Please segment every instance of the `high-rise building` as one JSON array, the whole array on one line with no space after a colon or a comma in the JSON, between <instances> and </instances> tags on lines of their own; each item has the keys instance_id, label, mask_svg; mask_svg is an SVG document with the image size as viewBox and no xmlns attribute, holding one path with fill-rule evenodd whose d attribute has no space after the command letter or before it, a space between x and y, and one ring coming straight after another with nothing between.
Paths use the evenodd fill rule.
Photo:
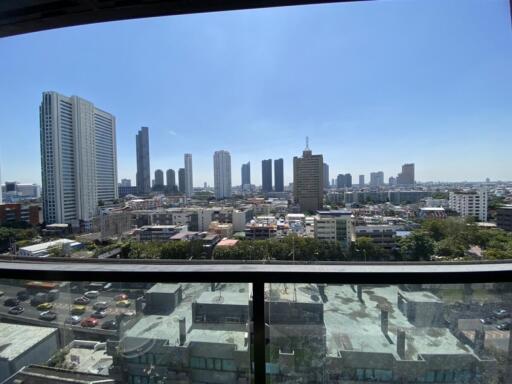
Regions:
<instances>
[{"instance_id":1,"label":"high-rise building","mask_svg":"<svg viewBox=\"0 0 512 384\"><path fill-rule=\"evenodd\" d=\"M90 102L76 96L67 97L55 92L44 92L40 109L40 124L43 207L44 222L49 223L68 223L75 227L81 226L87 228L96 212L98 203L112 201L118 197L115 116L97 108Z\"/></svg>"},{"instance_id":2,"label":"high-rise building","mask_svg":"<svg viewBox=\"0 0 512 384\"><path fill-rule=\"evenodd\" d=\"M175 172L173 169L168 169L166 172L166 184L167 188L171 191L173 191L176 189L176 185Z\"/></svg>"},{"instance_id":3,"label":"high-rise building","mask_svg":"<svg viewBox=\"0 0 512 384\"><path fill-rule=\"evenodd\" d=\"M388 180L389 187L390 186L396 186L397 184L397 178L396 178L392 176L390 176Z\"/></svg>"},{"instance_id":4,"label":"high-rise building","mask_svg":"<svg viewBox=\"0 0 512 384\"><path fill-rule=\"evenodd\" d=\"M245 163L247 164L242 164L241 171L241 185L243 190L247 190L250 189L251 182L250 163L250 162Z\"/></svg>"},{"instance_id":5,"label":"high-rise building","mask_svg":"<svg viewBox=\"0 0 512 384\"><path fill-rule=\"evenodd\" d=\"M185 193L185 170L184 168L180 168L178 171L178 182L179 192L181 193Z\"/></svg>"},{"instance_id":6,"label":"high-rise building","mask_svg":"<svg viewBox=\"0 0 512 384\"><path fill-rule=\"evenodd\" d=\"M271 192L272 190L272 161L273 160L270 159L266 160L262 160L262 192Z\"/></svg>"},{"instance_id":7,"label":"high-rise building","mask_svg":"<svg viewBox=\"0 0 512 384\"><path fill-rule=\"evenodd\" d=\"M154 186L156 187L160 187L164 186L164 178L163 171L159 169L155 170L155 179Z\"/></svg>"},{"instance_id":8,"label":"high-rise building","mask_svg":"<svg viewBox=\"0 0 512 384\"><path fill-rule=\"evenodd\" d=\"M193 193L193 182L192 161L192 155L188 153L184 155L185 175L185 193L187 197L191 197Z\"/></svg>"},{"instance_id":9,"label":"high-rise building","mask_svg":"<svg viewBox=\"0 0 512 384\"><path fill-rule=\"evenodd\" d=\"M283 158L274 160L274 188L275 192L284 192L284 169Z\"/></svg>"},{"instance_id":10,"label":"high-rise building","mask_svg":"<svg viewBox=\"0 0 512 384\"><path fill-rule=\"evenodd\" d=\"M379 172L372 172L370 175L370 186L380 186L384 185L384 173L381 171L377 171Z\"/></svg>"},{"instance_id":11,"label":"high-rise building","mask_svg":"<svg viewBox=\"0 0 512 384\"><path fill-rule=\"evenodd\" d=\"M352 175L350 173L346 173L348 174L345 174L345 184L347 188L351 188L352 186Z\"/></svg>"},{"instance_id":12,"label":"high-rise building","mask_svg":"<svg viewBox=\"0 0 512 384\"><path fill-rule=\"evenodd\" d=\"M359 187L363 187L365 184L365 176L363 175L359 175Z\"/></svg>"},{"instance_id":13,"label":"high-rise building","mask_svg":"<svg viewBox=\"0 0 512 384\"><path fill-rule=\"evenodd\" d=\"M346 186L346 182L345 175L343 174L338 174L336 181L336 187L339 188L345 188Z\"/></svg>"},{"instance_id":14,"label":"high-rise building","mask_svg":"<svg viewBox=\"0 0 512 384\"><path fill-rule=\"evenodd\" d=\"M329 189L329 165L325 163L323 165L324 183L324 189Z\"/></svg>"},{"instance_id":15,"label":"high-rise building","mask_svg":"<svg viewBox=\"0 0 512 384\"><path fill-rule=\"evenodd\" d=\"M129 179L121 179L121 181L120 186L125 187L131 187L131 180Z\"/></svg>"},{"instance_id":16,"label":"high-rise building","mask_svg":"<svg viewBox=\"0 0 512 384\"><path fill-rule=\"evenodd\" d=\"M217 199L231 198L231 160L230 153L227 151L221 150L214 153L214 188L216 200Z\"/></svg>"},{"instance_id":17,"label":"high-rise building","mask_svg":"<svg viewBox=\"0 0 512 384\"><path fill-rule=\"evenodd\" d=\"M396 183L399 185L408 186L414 185L415 183L415 167L414 163L409 163L407 164L403 164L402 167L402 172L398 175L396 179Z\"/></svg>"},{"instance_id":18,"label":"high-rise building","mask_svg":"<svg viewBox=\"0 0 512 384\"><path fill-rule=\"evenodd\" d=\"M140 194L148 194L151 190L150 162L149 147L149 134L148 127L142 127L139 131L136 136L136 145L137 167L136 180L137 188Z\"/></svg>"},{"instance_id":19,"label":"high-rise building","mask_svg":"<svg viewBox=\"0 0 512 384\"><path fill-rule=\"evenodd\" d=\"M293 163L294 175L293 188L294 202L299 205L301 211L314 211L320 209L323 205L323 185L324 181L323 174L323 155L313 155L307 144L302 157L294 157Z\"/></svg>"},{"instance_id":20,"label":"high-rise building","mask_svg":"<svg viewBox=\"0 0 512 384\"><path fill-rule=\"evenodd\" d=\"M449 197L449 208L457 212L461 217L473 217L477 220L484 222L487 221L488 205L488 191L485 189L478 189L480 190L454 191L450 192Z\"/></svg>"}]
</instances>

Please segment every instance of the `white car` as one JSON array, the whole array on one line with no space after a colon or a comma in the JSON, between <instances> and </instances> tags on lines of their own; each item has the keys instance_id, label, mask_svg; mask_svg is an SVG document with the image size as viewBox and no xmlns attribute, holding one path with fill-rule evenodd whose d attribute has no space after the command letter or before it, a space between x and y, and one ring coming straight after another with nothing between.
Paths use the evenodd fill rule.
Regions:
<instances>
[{"instance_id":1,"label":"white car","mask_svg":"<svg viewBox=\"0 0 512 384\"><path fill-rule=\"evenodd\" d=\"M5 293L6 292L0 291L0 297L2 297Z\"/></svg>"},{"instance_id":2,"label":"white car","mask_svg":"<svg viewBox=\"0 0 512 384\"><path fill-rule=\"evenodd\" d=\"M94 299L98 297L99 295L99 291L87 291L89 292L85 292L84 296L90 299Z\"/></svg>"}]
</instances>

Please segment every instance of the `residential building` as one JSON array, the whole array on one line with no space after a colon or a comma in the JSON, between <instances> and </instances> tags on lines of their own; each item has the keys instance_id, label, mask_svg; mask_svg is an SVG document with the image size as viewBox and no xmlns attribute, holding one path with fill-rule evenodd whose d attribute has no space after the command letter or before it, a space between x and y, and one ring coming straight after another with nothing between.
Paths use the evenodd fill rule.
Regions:
<instances>
[{"instance_id":1,"label":"residential building","mask_svg":"<svg viewBox=\"0 0 512 384\"><path fill-rule=\"evenodd\" d=\"M346 173L348 174L345 174L345 183L347 188L351 188L352 186L352 175L350 173Z\"/></svg>"},{"instance_id":2,"label":"residential building","mask_svg":"<svg viewBox=\"0 0 512 384\"><path fill-rule=\"evenodd\" d=\"M370 238L375 244L381 247L387 251L391 251L396 247L397 241L396 235L398 231L404 229L400 226L385 224L373 224L371 225L356 226L354 230L355 238L366 237Z\"/></svg>"},{"instance_id":3,"label":"residential building","mask_svg":"<svg viewBox=\"0 0 512 384\"><path fill-rule=\"evenodd\" d=\"M277 192L284 192L284 169L283 158L274 160L274 191Z\"/></svg>"},{"instance_id":4,"label":"residential building","mask_svg":"<svg viewBox=\"0 0 512 384\"><path fill-rule=\"evenodd\" d=\"M245 231L246 225L248 223L253 219L254 215L254 211L251 206L250 208L245 208L233 210L232 216L233 232L240 232Z\"/></svg>"},{"instance_id":5,"label":"residential building","mask_svg":"<svg viewBox=\"0 0 512 384\"><path fill-rule=\"evenodd\" d=\"M488 203L488 193L486 189L477 189L479 190L456 191L451 191L449 195L449 208L457 212L461 217L473 217L477 220L483 222L487 221Z\"/></svg>"},{"instance_id":6,"label":"residential building","mask_svg":"<svg viewBox=\"0 0 512 384\"><path fill-rule=\"evenodd\" d=\"M397 177L396 181L398 186L411 186L415 184L415 167L414 163L409 163L407 164L403 164L402 167L402 171Z\"/></svg>"},{"instance_id":7,"label":"residential building","mask_svg":"<svg viewBox=\"0 0 512 384\"><path fill-rule=\"evenodd\" d=\"M293 166L294 170L293 193L294 202L299 205L301 211L315 211L321 208L323 204L323 155L314 155L307 145L302 157L294 157Z\"/></svg>"},{"instance_id":8,"label":"residential building","mask_svg":"<svg viewBox=\"0 0 512 384\"><path fill-rule=\"evenodd\" d=\"M115 116L97 108L90 102L76 96L67 97L56 92L44 92L40 108L41 167L42 171L43 214L45 223L70 223L74 227L87 229L91 219L95 214L99 202L112 201L118 197Z\"/></svg>"},{"instance_id":9,"label":"residential building","mask_svg":"<svg viewBox=\"0 0 512 384\"><path fill-rule=\"evenodd\" d=\"M233 224L231 223L221 223L218 221L212 221L209 226L208 232L218 234L221 238L230 237L233 235Z\"/></svg>"},{"instance_id":10,"label":"residential building","mask_svg":"<svg viewBox=\"0 0 512 384\"><path fill-rule=\"evenodd\" d=\"M339 188L345 188L346 186L346 182L345 175L343 174L338 174L336 181L336 187Z\"/></svg>"},{"instance_id":11,"label":"residential building","mask_svg":"<svg viewBox=\"0 0 512 384\"><path fill-rule=\"evenodd\" d=\"M198 220L198 231L200 232L204 232L208 231L210 223L211 223L213 216L214 211L211 209L199 209L197 210Z\"/></svg>"},{"instance_id":12,"label":"residential building","mask_svg":"<svg viewBox=\"0 0 512 384\"><path fill-rule=\"evenodd\" d=\"M138 241L170 241L171 237L178 233L183 231L187 231L187 226L167 225L147 225L149 226L144 226L134 231L134 235Z\"/></svg>"},{"instance_id":13,"label":"residential building","mask_svg":"<svg viewBox=\"0 0 512 384\"><path fill-rule=\"evenodd\" d=\"M408 190L394 190L388 192L388 201L396 205L403 204L412 204L420 202L421 200L431 196L432 192L428 191Z\"/></svg>"},{"instance_id":14,"label":"residential building","mask_svg":"<svg viewBox=\"0 0 512 384\"><path fill-rule=\"evenodd\" d=\"M272 161L273 160L270 159L266 160L262 160L262 192L271 192L272 190Z\"/></svg>"},{"instance_id":15,"label":"residential building","mask_svg":"<svg viewBox=\"0 0 512 384\"><path fill-rule=\"evenodd\" d=\"M241 171L241 182L242 190L245 191L249 191L251 187L251 179L250 162L246 162L248 163L242 164Z\"/></svg>"},{"instance_id":16,"label":"residential building","mask_svg":"<svg viewBox=\"0 0 512 384\"><path fill-rule=\"evenodd\" d=\"M178 181L179 187L178 185L179 192L184 194L185 192L186 187L185 186L186 182L185 175L185 170L184 168L180 168L178 171Z\"/></svg>"},{"instance_id":17,"label":"residential building","mask_svg":"<svg viewBox=\"0 0 512 384\"><path fill-rule=\"evenodd\" d=\"M380 186L384 185L384 173L381 171L377 171L379 172L372 172L370 175L370 186Z\"/></svg>"},{"instance_id":18,"label":"residential building","mask_svg":"<svg viewBox=\"0 0 512 384\"><path fill-rule=\"evenodd\" d=\"M140 194L149 194L151 190L150 162L149 143L149 132L148 127L142 127L139 131L136 136L136 147L137 165L136 182L138 190Z\"/></svg>"},{"instance_id":19,"label":"residential building","mask_svg":"<svg viewBox=\"0 0 512 384\"><path fill-rule=\"evenodd\" d=\"M397 184L397 178L396 178L392 176L390 176L388 180L389 187L390 186L396 186Z\"/></svg>"},{"instance_id":20,"label":"residential building","mask_svg":"<svg viewBox=\"0 0 512 384\"><path fill-rule=\"evenodd\" d=\"M139 191L138 192L138 187L134 186L125 186L119 185L118 188L118 196L122 198L128 195L137 195Z\"/></svg>"},{"instance_id":21,"label":"residential building","mask_svg":"<svg viewBox=\"0 0 512 384\"><path fill-rule=\"evenodd\" d=\"M175 191L176 189L176 184L175 171L172 169L168 169L166 172L166 185L170 192L171 191Z\"/></svg>"},{"instance_id":22,"label":"residential building","mask_svg":"<svg viewBox=\"0 0 512 384\"><path fill-rule=\"evenodd\" d=\"M323 166L324 188L325 189L329 189L330 185L329 184L329 165L326 163L324 163Z\"/></svg>"},{"instance_id":23,"label":"residential building","mask_svg":"<svg viewBox=\"0 0 512 384\"><path fill-rule=\"evenodd\" d=\"M215 198L219 200L231 197L231 185L232 187L231 178L231 161L230 152L223 150L214 152L214 184Z\"/></svg>"},{"instance_id":24,"label":"residential building","mask_svg":"<svg viewBox=\"0 0 512 384\"><path fill-rule=\"evenodd\" d=\"M125 178L121 179L121 181L120 186L125 187L131 187L131 181L130 179L126 179Z\"/></svg>"},{"instance_id":25,"label":"residential building","mask_svg":"<svg viewBox=\"0 0 512 384\"><path fill-rule=\"evenodd\" d=\"M496 217L496 221L497 227L506 231L512 232L512 205L507 205L497 208Z\"/></svg>"},{"instance_id":26,"label":"residential building","mask_svg":"<svg viewBox=\"0 0 512 384\"><path fill-rule=\"evenodd\" d=\"M359 186L360 188L364 187L365 183L365 176L363 175L359 175Z\"/></svg>"},{"instance_id":27,"label":"residential building","mask_svg":"<svg viewBox=\"0 0 512 384\"><path fill-rule=\"evenodd\" d=\"M41 219L40 215L41 209L39 205L31 204L12 203L4 204L0 204L0 225L4 225L10 223L23 222L35 226L41 224Z\"/></svg>"},{"instance_id":28,"label":"residential building","mask_svg":"<svg viewBox=\"0 0 512 384\"><path fill-rule=\"evenodd\" d=\"M155 172L155 179L154 186L157 187L163 187L164 185L164 178L163 171L159 169L158 168Z\"/></svg>"},{"instance_id":29,"label":"residential building","mask_svg":"<svg viewBox=\"0 0 512 384\"><path fill-rule=\"evenodd\" d=\"M193 192L193 181L192 160L192 154L188 153L187 152L184 156L185 174L185 192L186 196L190 198L192 196Z\"/></svg>"},{"instance_id":30,"label":"residential building","mask_svg":"<svg viewBox=\"0 0 512 384\"><path fill-rule=\"evenodd\" d=\"M445 219L447 216L445 209L442 207L421 207L418 216L421 219Z\"/></svg>"},{"instance_id":31,"label":"residential building","mask_svg":"<svg viewBox=\"0 0 512 384\"><path fill-rule=\"evenodd\" d=\"M333 241L339 241L343 249L348 249L351 243L352 235L352 228L351 221L352 211L348 210L332 210L330 211L317 211L317 216L315 217L314 228L314 237L320 240Z\"/></svg>"},{"instance_id":32,"label":"residential building","mask_svg":"<svg viewBox=\"0 0 512 384\"><path fill-rule=\"evenodd\" d=\"M57 328L5 323L1 322L0 327L0 382L3 382L28 364L43 364L47 362L53 354L57 352L59 348L59 333Z\"/></svg>"}]
</instances>

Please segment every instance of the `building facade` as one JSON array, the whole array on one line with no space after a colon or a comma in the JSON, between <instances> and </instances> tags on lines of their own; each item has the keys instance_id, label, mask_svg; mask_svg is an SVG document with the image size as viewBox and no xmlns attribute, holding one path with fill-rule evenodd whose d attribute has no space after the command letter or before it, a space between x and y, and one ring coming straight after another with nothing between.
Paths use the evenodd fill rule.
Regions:
<instances>
[{"instance_id":1,"label":"building facade","mask_svg":"<svg viewBox=\"0 0 512 384\"><path fill-rule=\"evenodd\" d=\"M334 210L330 211L318 211L314 224L314 234L316 239L328 241L339 241L343 249L348 249L351 243L352 233L351 217L353 213L349 210Z\"/></svg>"},{"instance_id":2,"label":"building facade","mask_svg":"<svg viewBox=\"0 0 512 384\"><path fill-rule=\"evenodd\" d=\"M384 185L384 173L381 171L377 171L379 172L372 172L370 175L370 186L380 186Z\"/></svg>"},{"instance_id":3,"label":"building facade","mask_svg":"<svg viewBox=\"0 0 512 384\"><path fill-rule=\"evenodd\" d=\"M159 169L158 168L155 172L154 186L157 187L163 187L164 185L164 178L163 171Z\"/></svg>"},{"instance_id":4,"label":"building facade","mask_svg":"<svg viewBox=\"0 0 512 384\"><path fill-rule=\"evenodd\" d=\"M484 189L478 189L480 190L458 191L452 191L449 195L449 208L457 212L461 217L473 217L477 220L485 222L487 221L488 203L488 192Z\"/></svg>"},{"instance_id":5,"label":"building facade","mask_svg":"<svg viewBox=\"0 0 512 384\"><path fill-rule=\"evenodd\" d=\"M243 190L246 190L250 189L251 181L250 162L246 162L248 163L242 164L241 171L241 185Z\"/></svg>"},{"instance_id":6,"label":"building facade","mask_svg":"<svg viewBox=\"0 0 512 384\"><path fill-rule=\"evenodd\" d=\"M231 161L230 152L223 150L214 152L214 184L215 198L218 199L231 198Z\"/></svg>"},{"instance_id":7,"label":"building facade","mask_svg":"<svg viewBox=\"0 0 512 384\"><path fill-rule=\"evenodd\" d=\"M295 203L299 205L301 211L315 211L319 209L323 206L323 185L324 181L323 172L323 155L313 155L311 150L307 147L303 152L303 157L294 157L293 167L294 169L293 195Z\"/></svg>"},{"instance_id":8,"label":"building facade","mask_svg":"<svg viewBox=\"0 0 512 384\"><path fill-rule=\"evenodd\" d=\"M329 189L329 165L326 163L323 164L324 182L324 189Z\"/></svg>"},{"instance_id":9,"label":"building facade","mask_svg":"<svg viewBox=\"0 0 512 384\"><path fill-rule=\"evenodd\" d=\"M178 171L178 186L179 192L184 194L185 192L185 170L184 168L180 168Z\"/></svg>"},{"instance_id":10,"label":"building facade","mask_svg":"<svg viewBox=\"0 0 512 384\"><path fill-rule=\"evenodd\" d=\"M136 136L136 145L137 167L136 182L138 190L140 194L149 194L151 190L150 160L149 147L149 132L148 127L142 127L139 131Z\"/></svg>"},{"instance_id":11,"label":"building facade","mask_svg":"<svg viewBox=\"0 0 512 384\"><path fill-rule=\"evenodd\" d=\"M43 207L44 221L48 223L68 223L75 227L87 226L96 212L98 202L112 201L118 197L117 182L117 165L115 119L113 115L96 108L92 103L76 96L67 97L56 92L44 92L40 110L40 123Z\"/></svg>"},{"instance_id":12,"label":"building facade","mask_svg":"<svg viewBox=\"0 0 512 384\"><path fill-rule=\"evenodd\" d=\"M414 163L410 163L406 164L402 164L402 172L398 175L396 179L397 185L400 185L411 186L415 184L415 167Z\"/></svg>"},{"instance_id":13,"label":"building facade","mask_svg":"<svg viewBox=\"0 0 512 384\"><path fill-rule=\"evenodd\" d=\"M365 176L363 175L359 175L359 186L360 188L364 187L365 183Z\"/></svg>"},{"instance_id":14,"label":"building facade","mask_svg":"<svg viewBox=\"0 0 512 384\"><path fill-rule=\"evenodd\" d=\"M168 169L166 172L166 184L167 188L171 191L175 191L176 189L176 184L175 171L172 169Z\"/></svg>"},{"instance_id":15,"label":"building facade","mask_svg":"<svg viewBox=\"0 0 512 384\"><path fill-rule=\"evenodd\" d=\"M184 156L185 174L185 193L187 197L191 197L193 193L193 181L192 160L192 154L188 153L187 152Z\"/></svg>"},{"instance_id":16,"label":"building facade","mask_svg":"<svg viewBox=\"0 0 512 384\"><path fill-rule=\"evenodd\" d=\"M284 192L284 169L283 158L274 160L274 191L277 192Z\"/></svg>"},{"instance_id":17,"label":"building facade","mask_svg":"<svg viewBox=\"0 0 512 384\"><path fill-rule=\"evenodd\" d=\"M266 160L262 160L262 192L271 192L272 190L272 162L271 158Z\"/></svg>"},{"instance_id":18,"label":"building facade","mask_svg":"<svg viewBox=\"0 0 512 384\"><path fill-rule=\"evenodd\" d=\"M506 231L512 232L512 205L508 205L497 208L497 212L496 215L496 219L497 227Z\"/></svg>"}]
</instances>

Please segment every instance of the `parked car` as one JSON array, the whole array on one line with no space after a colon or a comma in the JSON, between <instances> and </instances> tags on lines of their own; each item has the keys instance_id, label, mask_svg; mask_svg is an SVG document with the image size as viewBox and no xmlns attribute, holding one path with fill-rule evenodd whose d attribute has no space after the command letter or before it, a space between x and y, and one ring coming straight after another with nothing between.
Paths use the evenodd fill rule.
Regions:
<instances>
[{"instance_id":1,"label":"parked car","mask_svg":"<svg viewBox=\"0 0 512 384\"><path fill-rule=\"evenodd\" d=\"M29 299L30 298L30 294L27 291L23 290L24 291L19 291L17 294L17 298L21 301L25 301Z\"/></svg>"},{"instance_id":2,"label":"parked car","mask_svg":"<svg viewBox=\"0 0 512 384\"><path fill-rule=\"evenodd\" d=\"M53 308L53 304L46 302L47 303L42 303L37 306L37 309L41 311L49 310Z\"/></svg>"},{"instance_id":3,"label":"parked car","mask_svg":"<svg viewBox=\"0 0 512 384\"><path fill-rule=\"evenodd\" d=\"M498 319L502 319L510 316L509 312L507 310L503 309L498 309L494 311L493 312L493 316L497 318Z\"/></svg>"},{"instance_id":4,"label":"parked car","mask_svg":"<svg viewBox=\"0 0 512 384\"><path fill-rule=\"evenodd\" d=\"M75 300L74 301L74 304L82 305L86 305L89 304L90 300L90 299L84 296L73 299Z\"/></svg>"},{"instance_id":5,"label":"parked car","mask_svg":"<svg viewBox=\"0 0 512 384\"><path fill-rule=\"evenodd\" d=\"M91 328L97 326L98 322L98 320L94 318L90 317L87 318L81 321L81 323L80 323L82 327L89 327Z\"/></svg>"},{"instance_id":6,"label":"parked car","mask_svg":"<svg viewBox=\"0 0 512 384\"><path fill-rule=\"evenodd\" d=\"M4 296L5 292L4 291L0 291L0 297Z\"/></svg>"},{"instance_id":7,"label":"parked car","mask_svg":"<svg viewBox=\"0 0 512 384\"><path fill-rule=\"evenodd\" d=\"M505 323L498 324L496 327L497 329L502 330L510 330L511 326L511 323L509 322L503 322Z\"/></svg>"},{"instance_id":8,"label":"parked car","mask_svg":"<svg viewBox=\"0 0 512 384\"><path fill-rule=\"evenodd\" d=\"M99 310L94 312L91 315L91 317L98 319L105 318L106 316L106 312L104 311Z\"/></svg>"},{"instance_id":9,"label":"parked car","mask_svg":"<svg viewBox=\"0 0 512 384\"><path fill-rule=\"evenodd\" d=\"M114 330L117 329L117 322L114 320L110 320L103 322L103 324L101 326L102 329Z\"/></svg>"},{"instance_id":10,"label":"parked car","mask_svg":"<svg viewBox=\"0 0 512 384\"><path fill-rule=\"evenodd\" d=\"M131 304L132 303L128 300L123 300L116 302L116 306L121 307L129 307Z\"/></svg>"},{"instance_id":11,"label":"parked car","mask_svg":"<svg viewBox=\"0 0 512 384\"><path fill-rule=\"evenodd\" d=\"M86 306L84 305L74 305L70 311L72 315L79 315L83 314L86 310Z\"/></svg>"},{"instance_id":12,"label":"parked car","mask_svg":"<svg viewBox=\"0 0 512 384\"><path fill-rule=\"evenodd\" d=\"M11 307L8 312L10 314L18 315L24 312L24 308L23 307L18 305L18 306Z\"/></svg>"},{"instance_id":13,"label":"parked car","mask_svg":"<svg viewBox=\"0 0 512 384\"><path fill-rule=\"evenodd\" d=\"M480 321L482 324L493 324L494 320L492 317L485 317L487 318L481 318Z\"/></svg>"},{"instance_id":14,"label":"parked car","mask_svg":"<svg viewBox=\"0 0 512 384\"><path fill-rule=\"evenodd\" d=\"M40 304L49 302L48 301L48 294L43 292L40 292L35 294L30 303L33 306L37 306Z\"/></svg>"},{"instance_id":15,"label":"parked car","mask_svg":"<svg viewBox=\"0 0 512 384\"><path fill-rule=\"evenodd\" d=\"M94 290L92 291L87 291L84 295L86 298L93 299L97 298L99 295L99 291Z\"/></svg>"},{"instance_id":16,"label":"parked car","mask_svg":"<svg viewBox=\"0 0 512 384\"><path fill-rule=\"evenodd\" d=\"M134 317L136 315L135 311L126 311L120 314L122 317L129 318Z\"/></svg>"},{"instance_id":17,"label":"parked car","mask_svg":"<svg viewBox=\"0 0 512 384\"><path fill-rule=\"evenodd\" d=\"M41 312L39 316L40 319L48 321L52 321L56 319L58 314L52 311L43 311L45 312Z\"/></svg>"},{"instance_id":18,"label":"parked car","mask_svg":"<svg viewBox=\"0 0 512 384\"><path fill-rule=\"evenodd\" d=\"M104 291L108 291L112 290L113 286L113 284L111 283L106 283L103 288Z\"/></svg>"},{"instance_id":19,"label":"parked car","mask_svg":"<svg viewBox=\"0 0 512 384\"><path fill-rule=\"evenodd\" d=\"M48 292L48 301L53 301L57 300L60 294L59 290L57 289L53 289Z\"/></svg>"},{"instance_id":20,"label":"parked car","mask_svg":"<svg viewBox=\"0 0 512 384\"><path fill-rule=\"evenodd\" d=\"M119 301L126 300L128 299L128 295L123 293L116 295L114 298L115 301Z\"/></svg>"},{"instance_id":21,"label":"parked car","mask_svg":"<svg viewBox=\"0 0 512 384\"><path fill-rule=\"evenodd\" d=\"M16 298L9 298L4 301L4 306L11 307L18 306L20 304L20 300Z\"/></svg>"},{"instance_id":22,"label":"parked car","mask_svg":"<svg viewBox=\"0 0 512 384\"><path fill-rule=\"evenodd\" d=\"M105 310L109 305L108 303L104 301L102 301L94 303L93 308L93 309L98 310Z\"/></svg>"},{"instance_id":23,"label":"parked car","mask_svg":"<svg viewBox=\"0 0 512 384\"><path fill-rule=\"evenodd\" d=\"M79 324L81 320L81 316L75 315L71 316L70 316L65 319L65 324L74 325L75 325Z\"/></svg>"}]
</instances>

